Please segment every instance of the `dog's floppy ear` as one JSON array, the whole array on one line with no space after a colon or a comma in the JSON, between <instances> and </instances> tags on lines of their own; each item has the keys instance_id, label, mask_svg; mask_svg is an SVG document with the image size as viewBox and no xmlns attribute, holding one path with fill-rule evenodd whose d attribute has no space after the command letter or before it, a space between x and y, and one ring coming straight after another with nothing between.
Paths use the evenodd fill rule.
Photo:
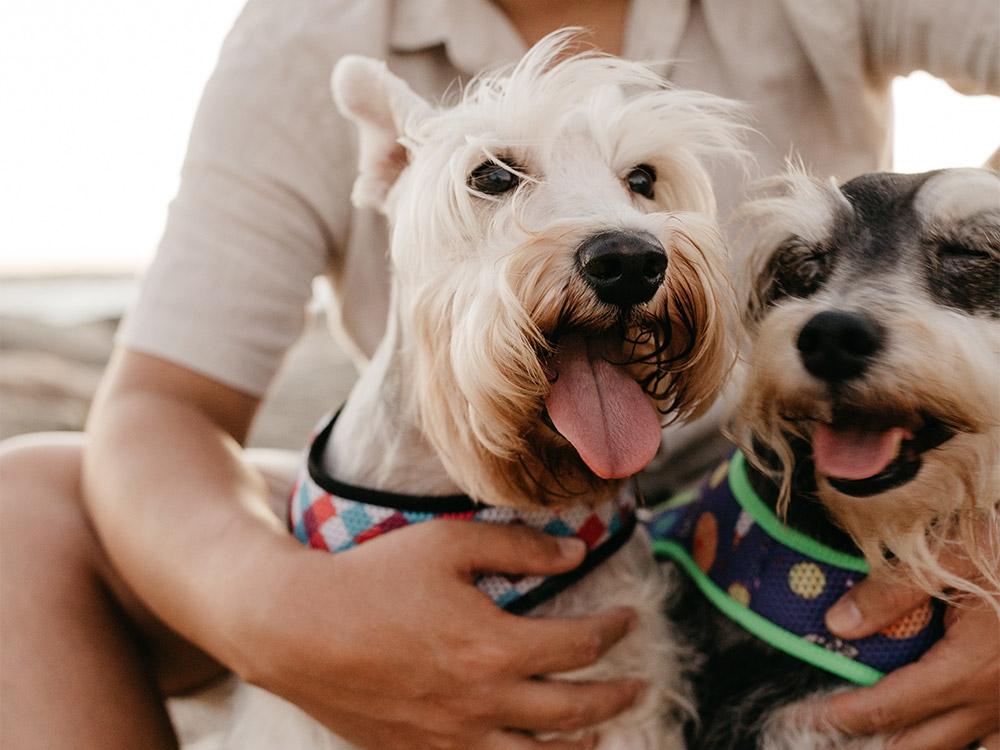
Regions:
<instances>
[{"instance_id":1,"label":"dog's floppy ear","mask_svg":"<svg viewBox=\"0 0 1000 750\"><path fill-rule=\"evenodd\" d=\"M383 208L386 195L408 162L408 152L399 141L408 123L430 112L431 106L411 90L405 82L391 73L383 62L356 55L349 55L340 59L334 69L331 81L334 99L342 114L353 121L359 128L359 173L351 197L358 207Z\"/></svg>"}]
</instances>

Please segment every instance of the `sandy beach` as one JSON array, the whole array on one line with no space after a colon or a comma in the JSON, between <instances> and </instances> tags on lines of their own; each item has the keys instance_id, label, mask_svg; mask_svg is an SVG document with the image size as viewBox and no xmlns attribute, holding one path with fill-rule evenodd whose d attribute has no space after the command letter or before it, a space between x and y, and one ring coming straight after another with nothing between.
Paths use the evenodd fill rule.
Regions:
<instances>
[{"instance_id":1,"label":"sandy beach","mask_svg":"<svg viewBox=\"0 0 1000 750\"><path fill-rule=\"evenodd\" d=\"M0 438L38 431L82 430L89 406L113 346L114 334L121 316L134 296L137 282L130 276L71 276L61 277L0 278ZM322 314L312 316L302 336L289 353L262 406L251 435L250 445L300 449L320 415L342 403L356 376L354 366L333 339Z\"/></svg>"}]
</instances>

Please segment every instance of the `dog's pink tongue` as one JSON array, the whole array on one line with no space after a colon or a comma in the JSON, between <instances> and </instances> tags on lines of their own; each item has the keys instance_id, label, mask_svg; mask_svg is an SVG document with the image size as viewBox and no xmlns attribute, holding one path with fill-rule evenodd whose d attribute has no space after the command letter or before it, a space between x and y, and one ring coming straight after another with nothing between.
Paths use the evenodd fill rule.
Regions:
<instances>
[{"instance_id":1,"label":"dog's pink tongue","mask_svg":"<svg viewBox=\"0 0 1000 750\"><path fill-rule=\"evenodd\" d=\"M818 424L813 432L812 445L815 465L819 473L836 478L850 480L866 479L882 472L897 456L901 441L910 437L910 432L898 426L881 431L868 431L857 429L836 429L824 424Z\"/></svg>"},{"instance_id":2,"label":"dog's pink tongue","mask_svg":"<svg viewBox=\"0 0 1000 750\"><path fill-rule=\"evenodd\" d=\"M605 357L614 359L615 354L605 355L605 341L575 335L562 338L551 363L557 377L545 402L550 418L559 431L575 448L582 459L595 474L603 478L619 478L631 476L646 466L659 449L661 429L657 412L641 388L623 368L607 361Z\"/></svg>"}]
</instances>

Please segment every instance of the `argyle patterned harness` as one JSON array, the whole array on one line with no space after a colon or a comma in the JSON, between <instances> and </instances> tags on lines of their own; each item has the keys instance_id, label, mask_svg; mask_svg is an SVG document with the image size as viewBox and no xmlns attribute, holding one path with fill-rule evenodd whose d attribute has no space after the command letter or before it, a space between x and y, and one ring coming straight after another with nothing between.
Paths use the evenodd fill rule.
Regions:
<instances>
[{"instance_id":1,"label":"argyle patterned harness","mask_svg":"<svg viewBox=\"0 0 1000 750\"><path fill-rule=\"evenodd\" d=\"M515 576L496 574L482 575L475 584L503 609L518 614L526 612L576 582L622 547L631 536L636 524L635 491L628 486L615 500L593 507L583 505L556 509L547 508L527 509L489 506L475 503L465 495L441 496L419 496L377 491L340 482L329 476L324 468L324 453L336 419L334 414L312 441L289 502L289 525L295 536L306 546L335 553L349 549L389 532L412 524L438 519L452 519L499 524L522 524L557 537L579 537L588 549L583 563L572 571L554 576Z\"/></svg>"},{"instance_id":2,"label":"argyle patterned harness","mask_svg":"<svg viewBox=\"0 0 1000 750\"><path fill-rule=\"evenodd\" d=\"M862 639L841 640L828 631L823 618L830 606L869 572L865 559L835 550L784 524L758 496L749 481L745 456L737 450L706 479L699 490L675 498L649 511L647 524L657 557L675 560L692 578L705 596L726 616L775 648L855 683L870 686L886 673L916 660L943 635L944 603L937 601L928 603L879 633Z\"/></svg>"}]
</instances>

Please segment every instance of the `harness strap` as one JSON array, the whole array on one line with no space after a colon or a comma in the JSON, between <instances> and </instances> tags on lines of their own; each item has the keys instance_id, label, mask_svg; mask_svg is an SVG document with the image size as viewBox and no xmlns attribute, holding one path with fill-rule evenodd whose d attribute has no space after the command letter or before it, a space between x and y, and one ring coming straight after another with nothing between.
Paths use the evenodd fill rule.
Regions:
<instances>
[{"instance_id":1,"label":"harness strap","mask_svg":"<svg viewBox=\"0 0 1000 750\"><path fill-rule=\"evenodd\" d=\"M807 663L860 685L872 685L888 672L918 659L943 635L944 603L934 600L879 633L862 639L844 640L836 637L825 627L825 613L836 600L869 573L865 559L829 547L785 524L752 489L744 455L737 450L707 478L698 491L674 498L649 512L647 523L656 556L677 562L719 612L768 644Z\"/></svg>"},{"instance_id":2,"label":"harness strap","mask_svg":"<svg viewBox=\"0 0 1000 750\"><path fill-rule=\"evenodd\" d=\"M498 524L522 524L554 536L581 538L588 548L583 563L572 571L552 576L513 576L495 573L480 576L475 584L500 607L516 615L527 612L581 579L607 559L630 539L636 527L636 493L629 486L614 500L595 506L577 505L565 508L514 508L483 505L464 495L420 496L381 491L340 482L326 473L323 456L336 419L336 413L325 424L312 441L289 502L289 528L304 545L335 553L347 550L391 531L418 523L440 519L462 520Z\"/></svg>"}]
</instances>

